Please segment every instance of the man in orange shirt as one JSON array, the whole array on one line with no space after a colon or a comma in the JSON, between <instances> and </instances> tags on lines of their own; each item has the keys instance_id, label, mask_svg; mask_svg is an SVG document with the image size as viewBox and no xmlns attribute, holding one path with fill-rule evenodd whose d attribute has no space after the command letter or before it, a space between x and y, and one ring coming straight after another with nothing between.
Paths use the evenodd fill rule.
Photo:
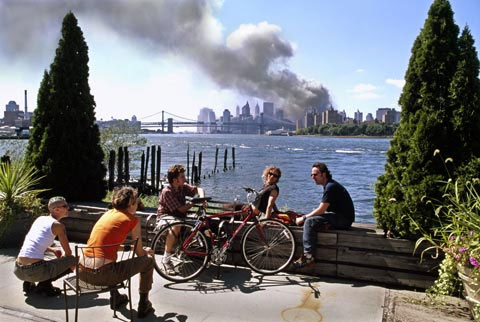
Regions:
<instances>
[{"instance_id":1,"label":"man in orange shirt","mask_svg":"<svg viewBox=\"0 0 480 322\"><path fill-rule=\"evenodd\" d=\"M78 273L81 280L83 275L89 275L82 279L88 279L93 285L115 285L140 272L140 282L139 289L140 299L137 312L139 318L143 318L154 311L151 303L147 297L152 287L154 262L153 252L150 248L142 246L141 231L141 224L135 214L140 203L137 189L130 187L122 187L114 192L112 199L113 208L105 213L96 223L87 242L87 246L98 246L121 243L126 239L127 235L131 232L132 239L139 239L135 251L138 257L124 261L116 262L117 253L118 249L108 248L103 252L90 253L85 251L85 259L80 262L86 266L84 270L81 265ZM128 297L113 290L110 301L112 309L114 302L117 309L128 302ZM89 269L98 270L94 275L89 273Z\"/></svg>"}]
</instances>

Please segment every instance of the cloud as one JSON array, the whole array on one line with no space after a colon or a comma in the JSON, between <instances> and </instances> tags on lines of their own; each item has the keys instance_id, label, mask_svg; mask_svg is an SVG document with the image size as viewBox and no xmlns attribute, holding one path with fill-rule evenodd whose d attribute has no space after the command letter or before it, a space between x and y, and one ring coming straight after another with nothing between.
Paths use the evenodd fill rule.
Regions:
<instances>
[{"instance_id":1,"label":"cloud","mask_svg":"<svg viewBox=\"0 0 480 322\"><path fill-rule=\"evenodd\" d=\"M357 99L364 100L370 100L380 98L381 96L374 92L378 89L375 85L369 84L361 83L354 86L353 89L352 89L347 92L354 93L354 97Z\"/></svg>"},{"instance_id":2,"label":"cloud","mask_svg":"<svg viewBox=\"0 0 480 322\"><path fill-rule=\"evenodd\" d=\"M362 100L368 100L377 99L381 97L380 95L372 92L364 92L366 93L362 93L355 95L355 98Z\"/></svg>"},{"instance_id":3,"label":"cloud","mask_svg":"<svg viewBox=\"0 0 480 322\"><path fill-rule=\"evenodd\" d=\"M401 89L402 89L405 84L405 80L403 79L393 79L389 78L385 80L385 83L395 86Z\"/></svg>"},{"instance_id":4,"label":"cloud","mask_svg":"<svg viewBox=\"0 0 480 322\"><path fill-rule=\"evenodd\" d=\"M365 72L365 69L360 68L356 70L357 73L361 73Z\"/></svg>"},{"instance_id":5,"label":"cloud","mask_svg":"<svg viewBox=\"0 0 480 322\"><path fill-rule=\"evenodd\" d=\"M377 87L371 84L365 84L361 83L363 84L358 84L354 86L354 87L351 91L351 92L356 93L362 93L369 92L373 91L377 89Z\"/></svg>"}]
</instances>

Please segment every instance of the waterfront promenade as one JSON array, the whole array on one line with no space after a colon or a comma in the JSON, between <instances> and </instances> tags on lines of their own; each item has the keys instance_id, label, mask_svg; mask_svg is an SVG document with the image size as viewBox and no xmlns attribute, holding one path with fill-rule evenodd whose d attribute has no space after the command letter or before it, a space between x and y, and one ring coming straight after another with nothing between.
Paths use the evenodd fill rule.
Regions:
<instances>
[{"instance_id":1,"label":"waterfront promenade","mask_svg":"<svg viewBox=\"0 0 480 322\"><path fill-rule=\"evenodd\" d=\"M393 294L412 293L407 291L396 291L383 287L350 281L283 273L272 276L262 276L242 267L222 266L220 278L216 278L216 267L212 267L202 274L199 279L191 282L174 284L165 280L155 273L153 287L150 298L156 310L154 314L140 321L176 321L183 322L210 321L214 322L235 321L355 321L360 322L403 321L395 318L395 312L401 312L400 302L395 303ZM65 321L64 297L44 298L37 295L23 296L22 283L13 274L13 264L19 249L0 249L0 288L2 296L0 298L0 321ZM95 296L85 296L80 299L79 321L112 321L113 312L109 307L108 293ZM420 311L414 307L410 309L410 316L417 316L418 320L407 321L468 321L468 314L450 317L446 320L439 318L440 311ZM138 275L132 278L133 309L136 310L138 299ZM72 321L74 317L74 295L69 294L69 316ZM128 320L128 309L121 309L117 321ZM466 309L463 301L454 299L456 307ZM63 287L60 279L53 284L58 287Z\"/></svg>"}]
</instances>

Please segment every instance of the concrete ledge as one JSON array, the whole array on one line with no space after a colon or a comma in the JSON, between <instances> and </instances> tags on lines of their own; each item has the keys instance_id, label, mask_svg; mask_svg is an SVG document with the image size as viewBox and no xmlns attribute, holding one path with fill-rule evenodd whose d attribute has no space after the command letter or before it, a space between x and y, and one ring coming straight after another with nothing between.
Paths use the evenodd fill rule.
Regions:
<instances>
[{"instance_id":1,"label":"concrete ledge","mask_svg":"<svg viewBox=\"0 0 480 322\"><path fill-rule=\"evenodd\" d=\"M415 243L410 240L385 238L383 232L374 225L362 224L354 224L351 230L334 230L318 233L316 264L312 269L303 269L298 271L307 275L337 277L410 288L417 289L425 289L431 286L437 275L437 270L440 260L427 255L420 261L420 250L413 254ZM76 204L75 209L69 213L69 218L64 219L69 239L74 242L85 243L96 221L106 210L107 204L98 203ZM142 227L142 237L144 244L149 245L154 236L153 230L156 222L155 209L151 208L137 213L141 219ZM240 251L240 238L236 238L226 263L245 267ZM297 245L296 256L300 256L302 252L302 227L290 226L294 234ZM212 207L213 211L218 211L220 202L216 202L216 207ZM153 214L149 223L146 219ZM238 221L232 225L239 225Z\"/></svg>"}]
</instances>

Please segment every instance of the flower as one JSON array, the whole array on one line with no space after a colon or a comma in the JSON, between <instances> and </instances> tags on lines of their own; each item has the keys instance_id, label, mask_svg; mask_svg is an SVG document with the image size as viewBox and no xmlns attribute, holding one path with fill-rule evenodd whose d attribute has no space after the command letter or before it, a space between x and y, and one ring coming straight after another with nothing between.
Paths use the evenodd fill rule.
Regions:
<instances>
[{"instance_id":1,"label":"flower","mask_svg":"<svg viewBox=\"0 0 480 322\"><path fill-rule=\"evenodd\" d=\"M479 263L474 257L470 257L469 262L470 260L471 265L472 265L476 268L480 265Z\"/></svg>"}]
</instances>

